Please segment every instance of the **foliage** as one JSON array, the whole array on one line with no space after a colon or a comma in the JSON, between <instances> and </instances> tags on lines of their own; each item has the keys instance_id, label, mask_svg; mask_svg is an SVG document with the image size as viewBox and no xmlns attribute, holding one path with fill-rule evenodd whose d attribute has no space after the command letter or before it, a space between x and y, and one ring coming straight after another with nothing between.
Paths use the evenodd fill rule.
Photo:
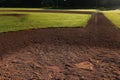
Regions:
<instances>
[{"instance_id":1,"label":"foliage","mask_svg":"<svg viewBox=\"0 0 120 80\"><path fill-rule=\"evenodd\" d=\"M120 2L120 0L0 0L0 7L40 7L55 8L84 8L82 7L86 8L90 8L103 7L104 7L119 6Z\"/></svg>"}]
</instances>

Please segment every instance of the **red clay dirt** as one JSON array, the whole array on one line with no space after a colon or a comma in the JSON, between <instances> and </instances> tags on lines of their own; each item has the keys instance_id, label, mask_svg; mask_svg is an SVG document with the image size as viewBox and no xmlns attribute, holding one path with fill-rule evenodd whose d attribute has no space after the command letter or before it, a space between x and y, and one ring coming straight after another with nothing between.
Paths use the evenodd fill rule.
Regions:
<instances>
[{"instance_id":1,"label":"red clay dirt","mask_svg":"<svg viewBox=\"0 0 120 80\"><path fill-rule=\"evenodd\" d=\"M29 30L14 32L4 33L0 33L0 53L1 57L0 66L0 80L120 80L120 31L101 13L97 13L93 14L91 19L90 19L86 28L59 28L43 29Z\"/></svg>"}]
</instances>

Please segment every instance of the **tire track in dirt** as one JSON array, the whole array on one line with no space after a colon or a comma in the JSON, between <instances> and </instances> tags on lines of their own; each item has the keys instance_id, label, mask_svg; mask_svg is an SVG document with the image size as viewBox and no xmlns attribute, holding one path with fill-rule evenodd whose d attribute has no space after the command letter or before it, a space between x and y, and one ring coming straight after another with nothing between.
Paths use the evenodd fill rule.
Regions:
<instances>
[{"instance_id":1,"label":"tire track in dirt","mask_svg":"<svg viewBox=\"0 0 120 80\"><path fill-rule=\"evenodd\" d=\"M118 47L119 49L120 45L119 47L120 41L120 33L119 29L117 29L115 25L110 22L104 15L104 14L98 12L98 13L93 14L92 18L91 19L88 23L88 24L85 29L87 31L85 32L87 37L89 36L89 38L91 42L91 43L94 42L93 44L95 44L97 46L110 47L108 48L112 47L110 48L116 47L117 48ZM96 20L96 16L97 18L97 23Z\"/></svg>"}]
</instances>

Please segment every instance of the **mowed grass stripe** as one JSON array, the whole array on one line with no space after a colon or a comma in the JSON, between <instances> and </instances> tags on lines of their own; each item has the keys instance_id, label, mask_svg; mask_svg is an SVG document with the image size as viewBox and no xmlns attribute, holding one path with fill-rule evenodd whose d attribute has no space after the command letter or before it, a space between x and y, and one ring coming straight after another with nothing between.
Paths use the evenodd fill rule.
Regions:
<instances>
[{"instance_id":1,"label":"mowed grass stripe","mask_svg":"<svg viewBox=\"0 0 120 80\"><path fill-rule=\"evenodd\" d=\"M72 14L56 13L42 13L26 12L7 12L9 13L5 12L0 12L0 32L16 31L21 30L30 29L43 28L47 28L51 27L55 28L60 27L85 27L87 23L91 16L92 15L84 14ZM23 16L8 16L6 15L5 17L5 14L26 14ZM4 13L4 17L3 15Z\"/></svg>"},{"instance_id":2,"label":"mowed grass stripe","mask_svg":"<svg viewBox=\"0 0 120 80\"><path fill-rule=\"evenodd\" d=\"M106 17L118 28L120 28L120 10L113 10L111 11L105 11L103 12Z\"/></svg>"}]
</instances>

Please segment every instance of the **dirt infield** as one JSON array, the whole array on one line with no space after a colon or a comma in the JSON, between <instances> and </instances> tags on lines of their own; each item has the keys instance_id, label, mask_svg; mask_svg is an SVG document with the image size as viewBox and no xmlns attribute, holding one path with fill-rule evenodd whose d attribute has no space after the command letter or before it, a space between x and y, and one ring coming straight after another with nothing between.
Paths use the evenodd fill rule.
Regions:
<instances>
[{"instance_id":1,"label":"dirt infield","mask_svg":"<svg viewBox=\"0 0 120 80\"><path fill-rule=\"evenodd\" d=\"M62 28L44 29L30 30L14 32L4 33L0 33L0 53L1 57L0 66L0 80L120 80L120 31L101 13L95 13L90 20L87 25L86 28Z\"/></svg>"}]
</instances>

